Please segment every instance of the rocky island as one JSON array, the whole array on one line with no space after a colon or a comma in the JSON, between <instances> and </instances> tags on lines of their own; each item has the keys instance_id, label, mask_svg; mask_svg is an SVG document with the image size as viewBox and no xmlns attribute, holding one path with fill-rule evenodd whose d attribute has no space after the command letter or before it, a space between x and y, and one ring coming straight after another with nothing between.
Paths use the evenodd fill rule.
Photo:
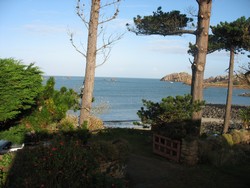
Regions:
<instances>
[{"instance_id":1,"label":"rocky island","mask_svg":"<svg viewBox=\"0 0 250 188\"><path fill-rule=\"evenodd\" d=\"M183 82L184 84L191 85L192 76L189 74L185 72L181 72L179 73L175 73L169 74L160 79L162 80L160 81L178 82ZM227 87L228 83L228 76L226 75L227 76L222 76L210 77L206 79L204 79L204 87ZM249 89L250 87L248 84L243 81L237 76L235 76L234 79L234 87L236 88ZM247 94L246 96L248 96Z\"/></svg>"}]
</instances>

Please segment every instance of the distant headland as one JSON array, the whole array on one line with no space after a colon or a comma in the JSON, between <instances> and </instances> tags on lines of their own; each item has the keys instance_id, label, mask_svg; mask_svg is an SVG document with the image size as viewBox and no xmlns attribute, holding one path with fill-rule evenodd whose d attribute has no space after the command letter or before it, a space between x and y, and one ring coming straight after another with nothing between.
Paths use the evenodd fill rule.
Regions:
<instances>
[{"instance_id":1,"label":"distant headland","mask_svg":"<svg viewBox=\"0 0 250 188\"><path fill-rule=\"evenodd\" d=\"M160 79L162 80L160 81L178 82L183 82L184 84L191 85L192 76L189 74L185 72L178 72L180 73L175 73L169 74ZM204 79L204 88L209 87L227 87L228 83L228 76L217 76L215 77L210 77L206 79ZM244 82L236 76L234 78L234 88L249 89L250 89L250 86Z\"/></svg>"}]
</instances>

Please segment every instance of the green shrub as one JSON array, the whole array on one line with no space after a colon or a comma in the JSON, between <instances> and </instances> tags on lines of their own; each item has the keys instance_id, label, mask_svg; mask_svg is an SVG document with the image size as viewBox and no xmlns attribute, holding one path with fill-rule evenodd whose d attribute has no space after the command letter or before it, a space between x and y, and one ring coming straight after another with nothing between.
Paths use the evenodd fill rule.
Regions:
<instances>
[{"instance_id":1,"label":"green shrub","mask_svg":"<svg viewBox=\"0 0 250 188\"><path fill-rule=\"evenodd\" d=\"M14 154L10 153L9 153L2 155L0 161L0 167L2 172L0 173L2 173L0 177L0 186L1 188L3 184L4 185L8 176L8 171L11 166L11 162L12 163L14 158Z\"/></svg>"},{"instance_id":2,"label":"green shrub","mask_svg":"<svg viewBox=\"0 0 250 188\"><path fill-rule=\"evenodd\" d=\"M143 106L137 113L143 123L152 124L163 124L173 122L181 122L186 120L190 120L192 116L192 113L201 110L202 105L205 105L204 101L202 102L197 102L194 104L192 104L192 96L190 95L185 95L183 96L176 96L175 98L171 96L166 97L168 98L163 98L161 102L160 103L156 102L156 103L151 101L143 100L143 104L146 108L146 111Z\"/></svg>"},{"instance_id":3,"label":"green shrub","mask_svg":"<svg viewBox=\"0 0 250 188\"><path fill-rule=\"evenodd\" d=\"M185 95L181 96L163 98L160 103L156 102L156 103L151 101L143 100L143 103L146 108L142 107L137 113L141 120L145 124L151 124L152 130L157 131L161 131L161 134L165 134L165 136L170 137L175 139L179 139L184 137L187 135L199 135L200 122L191 121L192 117L192 113L201 110L202 106L206 102L196 102L192 104L192 95Z\"/></svg>"},{"instance_id":4,"label":"green shrub","mask_svg":"<svg viewBox=\"0 0 250 188\"><path fill-rule=\"evenodd\" d=\"M1 131L0 134L0 139L6 140L10 141L14 143L19 143L19 144L23 143L25 139L25 135L28 131L24 125L18 125L20 126L15 126L10 128L9 130Z\"/></svg>"},{"instance_id":5,"label":"green shrub","mask_svg":"<svg viewBox=\"0 0 250 188\"><path fill-rule=\"evenodd\" d=\"M67 88L63 87L58 91L54 89L55 83L54 77L50 77L47 81L46 85L44 86L44 90L42 94L40 96L38 102L39 105L38 108L34 109L31 115L28 116L23 119L23 122L31 127L36 131L41 131L39 130L46 129L51 124L60 122L62 119L66 117L66 112L71 109L76 110L77 110L78 106L78 94L71 89L68 90ZM65 123L62 127L66 128L66 127Z\"/></svg>"},{"instance_id":6,"label":"green shrub","mask_svg":"<svg viewBox=\"0 0 250 188\"><path fill-rule=\"evenodd\" d=\"M75 124L77 123L73 121L73 120L69 118L65 118L63 119L57 124L57 128L60 130L65 131L71 131L75 129Z\"/></svg>"},{"instance_id":7,"label":"green shrub","mask_svg":"<svg viewBox=\"0 0 250 188\"><path fill-rule=\"evenodd\" d=\"M13 187L11 188L20 187L87 187L91 188L100 187L126 187L122 180L113 177L109 175L110 171L100 171L101 164L106 164L114 160L120 160L120 148L115 146L115 144L103 142L94 143L87 145L81 134L66 132L68 133L56 135L47 147L42 146L31 149L26 148L19 152L8 177L6 187ZM81 138L77 137L81 135Z\"/></svg>"}]
</instances>

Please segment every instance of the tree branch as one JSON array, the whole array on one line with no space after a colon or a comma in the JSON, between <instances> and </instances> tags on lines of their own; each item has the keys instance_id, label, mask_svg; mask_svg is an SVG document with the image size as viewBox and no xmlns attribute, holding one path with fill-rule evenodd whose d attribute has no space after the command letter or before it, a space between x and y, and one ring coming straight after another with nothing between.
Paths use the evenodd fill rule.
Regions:
<instances>
[{"instance_id":1,"label":"tree branch","mask_svg":"<svg viewBox=\"0 0 250 188\"><path fill-rule=\"evenodd\" d=\"M73 33L68 32L68 33L70 37L70 41L72 46L74 47L76 51L86 58L86 54L79 50L75 45L73 39Z\"/></svg>"},{"instance_id":2,"label":"tree branch","mask_svg":"<svg viewBox=\"0 0 250 188\"><path fill-rule=\"evenodd\" d=\"M88 24L90 23L87 22L85 17L83 7L81 10L80 3L81 0L78 0L77 3L76 9L76 13L82 21L87 29L88 29ZM85 5L86 4L81 5L84 7Z\"/></svg>"},{"instance_id":3,"label":"tree branch","mask_svg":"<svg viewBox=\"0 0 250 188\"><path fill-rule=\"evenodd\" d=\"M99 21L99 25L103 24L110 21L114 19L118 16L119 12L118 5L117 5L120 1L121 0L117 0L109 3L106 3L106 4L100 7L100 9L107 7L112 5L117 6L115 11L113 15L112 17L111 15L111 17L104 20L100 22Z\"/></svg>"},{"instance_id":4,"label":"tree branch","mask_svg":"<svg viewBox=\"0 0 250 188\"><path fill-rule=\"evenodd\" d=\"M96 65L96 68L104 64L105 64L109 57L111 50L111 49L115 42L119 40L123 37L125 33L122 34L115 37L112 37L112 35L109 36L107 40L105 40L106 36L105 38L105 34L104 32L102 39L103 37L103 45L101 47L97 49L97 53L99 52L103 54L103 62L100 64Z\"/></svg>"}]
</instances>

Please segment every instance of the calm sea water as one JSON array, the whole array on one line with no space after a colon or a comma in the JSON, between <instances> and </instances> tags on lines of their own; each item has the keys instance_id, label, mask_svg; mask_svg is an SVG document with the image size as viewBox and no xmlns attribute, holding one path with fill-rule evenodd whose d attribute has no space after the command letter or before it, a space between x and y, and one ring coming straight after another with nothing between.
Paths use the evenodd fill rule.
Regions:
<instances>
[{"instance_id":1,"label":"calm sea water","mask_svg":"<svg viewBox=\"0 0 250 188\"><path fill-rule=\"evenodd\" d=\"M116 124L121 124L121 126L126 126L126 124L131 124L132 121L139 120L137 115L137 111L142 107L142 99L145 99L155 101L160 101L164 97L171 96L182 95L190 93L190 86L185 85L181 83L175 82L173 83L160 81L159 79L149 79L127 78L104 78L98 77L95 81L94 97L95 99L94 106L101 106L106 108L105 113L101 114L96 114L104 121L109 125ZM225 104L226 102L227 88L205 88L204 91L204 100L206 100L206 103ZM56 84L56 89L59 89L63 86L74 89L77 92L79 92L83 82L83 77L65 77L55 76ZM237 95L246 92L250 92L249 90L239 89L233 89L233 99L232 103L240 105L250 105L250 97L245 97L239 96ZM48 77L45 77L45 81L46 81Z\"/></svg>"}]
</instances>

